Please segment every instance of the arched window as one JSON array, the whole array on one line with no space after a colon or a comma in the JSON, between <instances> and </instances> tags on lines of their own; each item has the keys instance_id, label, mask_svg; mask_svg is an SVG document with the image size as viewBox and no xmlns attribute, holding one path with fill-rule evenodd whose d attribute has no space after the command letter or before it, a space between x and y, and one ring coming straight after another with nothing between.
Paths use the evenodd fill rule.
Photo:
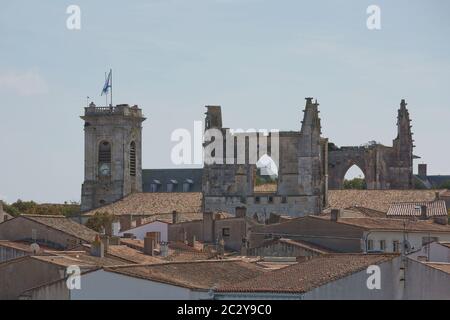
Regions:
<instances>
[{"instance_id":1,"label":"arched window","mask_svg":"<svg viewBox=\"0 0 450 320\"><path fill-rule=\"evenodd\" d=\"M132 176L136 176L136 145L134 141L132 141L130 145L130 175Z\"/></svg>"},{"instance_id":2,"label":"arched window","mask_svg":"<svg viewBox=\"0 0 450 320\"><path fill-rule=\"evenodd\" d=\"M102 177L109 177L111 174L111 144L107 141L103 141L99 143L98 156L98 165L99 175Z\"/></svg>"},{"instance_id":3,"label":"arched window","mask_svg":"<svg viewBox=\"0 0 450 320\"><path fill-rule=\"evenodd\" d=\"M99 163L111 163L111 146L109 142L107 141L102 141L99 146L98 159Z\"/></svg>"}]
</instances>

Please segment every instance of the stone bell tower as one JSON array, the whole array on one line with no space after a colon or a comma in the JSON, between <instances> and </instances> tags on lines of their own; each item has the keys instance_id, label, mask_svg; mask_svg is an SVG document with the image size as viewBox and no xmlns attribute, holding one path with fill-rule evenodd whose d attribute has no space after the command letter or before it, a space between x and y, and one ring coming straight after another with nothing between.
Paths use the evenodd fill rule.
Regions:
<instances>
[{"instance_id":1,"label":"stone bell tower","mask_svg":"<svg viewBox=\"0 0 450 320\"><path fill-rule=\"evenodd\" d=\"M142 123L145 119L142 114L142 110L135 106L131 106L124 104L106 107L98 107L92 102L85 110L85 115L80 117L84 120L85 144L85 178L82 186L81 205L81 211L87 211L114 202L134 192L142 192Z\"/></svg>"}]
</instances>

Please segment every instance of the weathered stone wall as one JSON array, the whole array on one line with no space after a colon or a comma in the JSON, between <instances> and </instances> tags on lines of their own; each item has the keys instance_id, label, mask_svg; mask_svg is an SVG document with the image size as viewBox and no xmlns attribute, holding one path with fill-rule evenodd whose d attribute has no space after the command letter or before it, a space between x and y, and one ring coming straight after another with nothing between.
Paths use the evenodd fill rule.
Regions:
<instances>
[{"instance_id":1,"label":"weathered stone wall","mask_svg":"<svg viewBox=\"0 0 450 320\"><path fill-rule=\"evenodd\" d=\"M398 131L397 137L393 141L393 146L389 147L378 144L358 147L343 147L339 148L329 143L328 168L329 177L328 181L330 189L342 189L345 175L348 170L351 166L356 165L363 171L368 189L414 189L413 176L413 144L409 114L404 100L402 100L398 114L398 119L397 123Z\"/></svg>"},{"instance_id":2,"label":"weathered stone wall","mask_svg":"<svg viewBox=\"0 0 450 320\"><path fill-rule=\"evenodd\" d=\"M313 103L311 98L307 98L301 130L297 132L278 132L279 149L272 145L272 132L267 139L267 144L261 142L259 135L256 150L249 137L245 138L245 154L236 154L236 144L240 136L229 138L228 130L222 128L222 118L219 106L209 107L206 114L205 129L219 129L226 138L223 147L223 164L219 163L209 164L205 163L203 177L204 211L225 211L235 214L236 207L246 206L248 216L259 215L267 215L274 213L295 216L301 216L320 213L326 204L326 196L327 184L326 180L327 170L327 140L320 137L321 128L317 101ZM256 151L258 159L265 154L273 156L278 168L278 182L277 191L272 194L262 196L254 192L254 187L256 175L256 164L249 164L250 155ZM234 155L230 156L230 147L228 143L231 139L235 139ZM238 164L237 158L246 160L245 164ZM234 163L229 163L230 157L234 157Z\"/></svg>"},{"instance_id":3,"label":"weathered stone wall","mask_svg":"<svg viewBox=\"0 0 450 320\"><path fill-rule=\"evenodd\" d=\"M85 134L85 179L82 187L81 206L81 211L87 211L118 200L133 192L142 192L142 131L141 125L144 120L140 109L126 105L120 105L113 107L96 107L92 105L85 110L85 115L81 117L85 122L84 128ZM99 150L99 146L102 141L108 141L111 145L111 170L109 176L103 177L99 175L99 162L98 158ZM130 145L134 140L136 148L136 175L131 177L130 170Z\"/></svg>"}]
</instances>

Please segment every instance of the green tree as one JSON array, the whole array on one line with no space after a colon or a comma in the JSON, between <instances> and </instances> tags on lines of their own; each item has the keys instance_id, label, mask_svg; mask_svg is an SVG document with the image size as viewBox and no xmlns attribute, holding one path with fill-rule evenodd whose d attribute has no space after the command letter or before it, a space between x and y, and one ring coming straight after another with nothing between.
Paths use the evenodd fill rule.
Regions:
<instances>
[{"instance_id":1,"label":"green tree","mask_svg":"<svg viewBox=\"0 0 450 320\"><path fill-rule=\"evenodd\" d=\"M366 184L365 179L361 178L353 178L355 179L348 180L344 180L344 189L356 189L360 190L367 189L367 185Z\"/></svg>"},{"instance_id":2,"label":"green tree","mask_svg":"<svg viewBox=\"0 0 450 320\"><path fill-rule=\"evenodd\" d=\"M115 219L114 215L110 214L111 213L104 211L106 212L96 212L93 216L88 219L86 223L86 227L90 228L98 232L101 232L110 228Z\"/></svg>"},{"instance_id":3,"label":"green tree","mask_svg":"<svg viewBox=\"0 0 450 320\"><path fill-rule=\"evenodd\" d=\"M448 180L446 181L439 186L440 189L450 189L450 180Z\"/></svg>"}]
</instances>

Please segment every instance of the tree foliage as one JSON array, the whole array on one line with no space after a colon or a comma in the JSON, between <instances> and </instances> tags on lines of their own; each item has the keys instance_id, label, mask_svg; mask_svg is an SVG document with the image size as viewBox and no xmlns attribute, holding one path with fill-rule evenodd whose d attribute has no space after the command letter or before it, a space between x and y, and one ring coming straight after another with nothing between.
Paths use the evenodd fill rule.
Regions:
<instances>
[{"instance_id":1,"label":"tree foliage","mask_svg":"<svg viewBox=\"0 0 450 320\"><path fill-rule=\"evenodd\" d=\"M450 189L450 180L448 180L446 181L439 186L440 189Z\"/></svg>"},{"instance_id":2,"label":"tree foliage","mask_svg":"<svg viewBox=\"0 0 450 320\"><path fill-rule=\"evenodd\" d=\"M98 232L102 232L110 228L115 219L114 215L110 214L111 213L104 211L106 212L96 212L93 216L88 219L86 223L86 227L90 228Z\"/></svg>"},{"instance_id":3,"label":"tree foliage","mask_svg":"<svg viewBox=\"0 0 450 320\"><path fill-rule=\"evenodd\" d=\"M360 190L367 189L367 187L365 179L361 178L353 178L355 179L348 180L344 180L344 189L356 189Z\"/></svg>"},{"instance_id":4,"label":"tree foliage","mask_svg":"<svg viewBox=\"0 0 450 320\"><path fill-rule=\"evenodd\" d=\"M3 205L4 211L8 213L13 216L17 216L21 214L53 215L63 215L67 217L71 217L80 214L80 207L79 203L75 202L66 202L63 204L39 204L33 201L23 201L19 199L17 201L11 204L4 203Z\"/></svg>"}]
</instances>

